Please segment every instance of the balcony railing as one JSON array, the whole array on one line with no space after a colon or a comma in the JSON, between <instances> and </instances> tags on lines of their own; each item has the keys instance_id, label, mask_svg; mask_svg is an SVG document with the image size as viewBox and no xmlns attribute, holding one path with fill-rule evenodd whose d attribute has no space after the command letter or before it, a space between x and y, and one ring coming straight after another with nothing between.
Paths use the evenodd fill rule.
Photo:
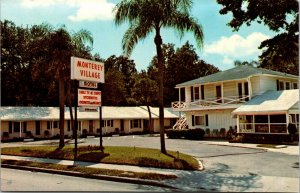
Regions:
<instances>
[{"instance_id":1,"label":"balcony railing","mask_svg":"<svg viewBox=\"0 0 300 193\"><path fill-rule=\"evenodd\" d=\"M192 108L200 108L218 106L223 106L235 104L239 104L247 102L249 99L249 95L246 95L242 96L231 96L220 98L209 98L202 100L197 100L192 102L186 103L188 102L180 101L172 102L172 107L174 110Z\"/></svg>"}]
</instances>

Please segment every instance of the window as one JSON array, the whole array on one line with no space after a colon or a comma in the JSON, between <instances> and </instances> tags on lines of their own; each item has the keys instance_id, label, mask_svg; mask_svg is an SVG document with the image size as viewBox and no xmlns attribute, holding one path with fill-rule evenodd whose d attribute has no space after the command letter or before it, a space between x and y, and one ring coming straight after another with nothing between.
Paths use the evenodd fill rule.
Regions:
<instances>
[{"instance_id":1,"label":"window","mask_svg":"<svg viewBox=\"0 0 300 193\"><path fill-rule=\"evenodd\" d=\"M81 121L78 121L78 125L77 129L81 131Z\"/></svg>"},{"instance_id":2,"label":"window","mask_svg":"<svg viewBox=\"0 0 300 193\"><path fill-rule=\"evenodd\" d=\"M286 90L290 90L290 82L285 82L285 88Z\"/></svg>"},{"instance_id":3,"label":"window","mask_svg":"<svg viewBox=\"0 0 300 193\"><path fill-rule=\"evenodd\" d=\"M284 90L284 82L283 81L279 81L279 90Z\"/></svg>"},{"instance_id":4,"label":"window","mask_svg":"<svg viewBox=\"0 0 300 193\"><path fill-rule=\"evenodd\" d=\"M58 128L58 121L54 121L53 127L56 128Z\"/></svg>"},{"instance_id":5,"label":"window","mask_svg":"<svg viewBox=\"0 0 300 193\"><path fill-rule=\"evenodd\" d=\"M131 128L141 128L141 120L140 120L134 119L136 120L131 120Z\"/></svg>"},{"instance_id":6,"label":"window","mask_svg":"<svg viewBox=\"0 0 300 193\"><path fill-rule=\"evenodd\" d=\"M270 123L286 123L286 115L282 114L284 115L270 115Z\"/></svg>"},{"instance_id":7,"label":"window","mask_svg":"<svg viewBox=\"0 0 300 193\"><path fill-rule=\"evenodd\" d=\"M201 116L196 115L194 116L193 114L193 126L202 125L200 126L207 125L205 123L206 117L203 115L199 115Z\"/></svg>"},{"instance_id":8,"label":"window","mask_svg":"<svg viewBox=\"0 0 300 193\"><path fill-rule=\"evenodd\" d=\"M106 126L109 127L113 127L113 120L107 120L106 122Z\"/></svg>"},{"instance_id":9,"label":"window","mask_svg":"<svg viewBox=\"0 0 300 193\"><path fill-rule=\"evenodd\" d=\"M20 122L14 122L14 132L20 132Z\"/></svg>"},{"instance_id":10,"label":"window","mask_svg":"<svg viewBox=\"0 0 300 193\"><path fill-rule=\"evenodd\" d=\"M268 115L255 115L255 123L268 123Z\"/></svg>"},{"instance_id":11,"label":"window","mask_svg":"<svg viewBox=\"0 0 300 193\"><path fill-rule=\"evenodd\" d=\"M293 89L298 89L298 84L297 83L293 83Z\"/></svg>"}]
</instances>

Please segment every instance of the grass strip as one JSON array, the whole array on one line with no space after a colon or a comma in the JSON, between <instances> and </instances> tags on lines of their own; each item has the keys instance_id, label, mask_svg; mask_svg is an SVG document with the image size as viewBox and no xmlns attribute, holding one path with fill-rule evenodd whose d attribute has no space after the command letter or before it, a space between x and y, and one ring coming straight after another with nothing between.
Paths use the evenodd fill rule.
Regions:
<instances>
[{"instance_id":1,"label":"grass strip","mask_svg":"<svg viewBox=\"0 0 300 193\"><path fill-rule=\"evenodd\" d=\"M157 149L134 147L113 146L109 146L105 147L104 153L101 152L99 146L80 146L78 148L77 161L83 161L97 163L103 163L118 164L151 167L172 169L191 170L199 170L199 163L196 159L189 155L177 152L171 151L167 151L167 154L163 154ZM26 156L33 157L46 158L59 159L70 160L74 160L74 145L67 145L63 149L59 149L55 146L14 147L1 148L1 154L6 155Z\"/></svg>"},{"instance_id":2,"label":"grass strip","mask_svg":"<svg viewBox=\"0 0 300 193\"><path fill-rule=\"evenodd\" d=\"M256 146L258 147L271 148L276 149L276 146L279 146L275 144L260 144Z\"/></svg>"},{"instance_id":3,"label":"grass strip","mask_svg":"<svg viewBox=\"0 0 300 193\"><path fill-rule=\"evenodd\" d=\"M67 165L55 164L47 163L43 163L28 161L13 160L1 159L1 164L15 165L20 166L26 166L38 168L52 169L56 170L67 171L79 172L86 175L106 175L111 176L126 177L143 179L154 180L161 181L159 180L174 179L178 177L176 175L166 174L151 173L133 172L129 171L113 170L108 169L92 168L80 166Z\"/></svg>"}]
</instances>

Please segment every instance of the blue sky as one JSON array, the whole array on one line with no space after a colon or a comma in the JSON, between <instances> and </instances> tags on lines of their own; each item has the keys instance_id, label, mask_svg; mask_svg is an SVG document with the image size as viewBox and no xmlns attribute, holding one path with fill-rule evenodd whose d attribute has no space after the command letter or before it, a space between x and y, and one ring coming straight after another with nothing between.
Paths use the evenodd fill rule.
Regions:
<instances>
[{"instance_id":1,"label":"blue sky","mask_svg":"<svg viewBox=\"0 0 300 193\"><path fill-rule=\"evenodd\" d=\"M7 19L12 21L17 25L29 26L46 22L57 28L64 24L69 31L77 31L81 29L89 30L92 34L94 39L93 53L99 53L101 57L105 59L112 55L122 55L122 50L121 45L122 37L128 26L124 24L120 26L115 26L113 19L112 8L121 0L1 0L1 20ZM246 61L257 60L261 52L258 48L260 42L276 35L265 26L254 22L250 27L246 26L242 26L238 32L234 32L227 24L231 19L231 14L220 15L219 11L222 7L213 0L194 0L193 8L191 15L196 18L203 28L204 34L204 48L200 50L196 45L193 35L188 32L181 40L173 29L166 29L162 31L163 43L174 43L176 48L180 47L187 41L193 44L199 57L207 62L216 66L221 70L225 70L233 67L233 62L236 60ZM139 42L135 48L130 58L134 60L139 71L147 68L151 60L156 54L153 38L155 34L150 34L146 39Z\"/></svg>"}]
</instances>

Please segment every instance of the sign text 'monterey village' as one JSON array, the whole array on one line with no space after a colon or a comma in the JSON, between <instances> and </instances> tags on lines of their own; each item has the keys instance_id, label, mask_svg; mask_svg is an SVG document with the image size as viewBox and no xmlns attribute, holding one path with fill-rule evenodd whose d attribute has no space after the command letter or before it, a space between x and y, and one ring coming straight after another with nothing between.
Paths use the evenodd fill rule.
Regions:
<instances>
[{"instance_id":1,"label":"sign text 'monterey village'","mask_svg":"<svg viewBox=\"0 0 300 193\"><path fill-rule=\"evenodd\" d=\"M94 82L99 83L104 83L104 64L100 62L93 61L75 57L71 57L71 79L81 80Z\"/></svg>"}]
</instances>

